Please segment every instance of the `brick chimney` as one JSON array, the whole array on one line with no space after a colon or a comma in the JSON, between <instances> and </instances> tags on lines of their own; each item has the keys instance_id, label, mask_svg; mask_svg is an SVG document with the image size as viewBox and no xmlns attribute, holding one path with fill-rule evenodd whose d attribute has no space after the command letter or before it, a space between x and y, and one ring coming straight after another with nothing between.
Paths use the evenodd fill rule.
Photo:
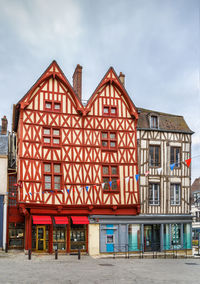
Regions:
<instances>
[{"instance_id":1,"label":"brick chimney","mask_svg":"<svg viewBox=\"0 0 200 284\"><path fill-rule=\"evenodd\" d=\"M76 67L76 68L73 75L73 87L76 93L80 99L81 101L82 97L82 66L80 66L79 63Z\"/></svg>"},{"instance_id":2,"label":"brick chimney","mask_svg":"<svg viewBox=\"0 0 200 284\"><path fill-rule=\"evenodd\" d=\"M2 120L1 135L6 135L7 133L7 128L8 122L6 117L4 114L4 117L0 120Z\"/></svg>"},{"instance_id":3,"label":"brick chimney","mask_svg":"<svg viewBox=\"0 0 200 284\"><path fill-rule=\"evenodd\" d=\"M123 85L124 87L125 85L125 75L121 72L120 71L119 78L120 80Z\"/></svg>"}]
</instances>

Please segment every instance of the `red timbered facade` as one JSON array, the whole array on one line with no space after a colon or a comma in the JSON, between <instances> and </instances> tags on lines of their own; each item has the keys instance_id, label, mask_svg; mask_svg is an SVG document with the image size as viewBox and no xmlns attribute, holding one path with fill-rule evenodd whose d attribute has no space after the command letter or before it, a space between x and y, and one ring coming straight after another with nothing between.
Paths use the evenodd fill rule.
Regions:
<instances>
[{"instance_id":1,"label":"red timbered facade","mask_svg":"<svg viewBox=\"0 0 200 284\"><path fill-rule=\"evenodd\" d=\"M31 249L53 251L54 243L58 243L57 234L64 235L64 244L61 249L68 252L78 249L75 243L79 236L84 235L85 244L81 248L86 251L88 250L88 215L138 215L140 210L139 199L139 187L134 175L138 173L137 164L137 143L136 130L138 115L135 107L128 95L122 83L112 67L108 71L85 106L81 102L80 92L74 90L55 61L54 60L36 83L16 105L14 113L14 129L17 133L17 166L18 202L19 214L25 218L25 249ZM66 217L59 223L55 217ZM40 220L49 217L48 221ZM76 216L81 220L72 219Z\"/></svg>"}]
</instances>

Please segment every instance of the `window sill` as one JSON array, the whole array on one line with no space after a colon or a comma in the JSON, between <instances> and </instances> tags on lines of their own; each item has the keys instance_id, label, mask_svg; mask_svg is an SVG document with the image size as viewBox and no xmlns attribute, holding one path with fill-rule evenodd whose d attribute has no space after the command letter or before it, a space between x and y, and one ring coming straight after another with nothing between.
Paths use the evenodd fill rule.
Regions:
<instances>
[{"instance_id":1,"label":"window sill","mask_svg":"<svg viewBox=\"0 0 200 284\"><path fill-rule=\"evenodd\" d=\"M111 194L109 193L118 194L120 193L120 190L103 190L103 193L109 194L107 193Z\"/></svg>"},{"instance_id":2,"label":"window sill","mask_svg":"<svg viewBox=\"0 0 200 284\"><path fill-rule=\"evenodd\" d=\"M101 148L102 152L117 152L118 149L116 148L112 149L108 148L102 148L102 150Z\"/></svg>"}]
</instances>

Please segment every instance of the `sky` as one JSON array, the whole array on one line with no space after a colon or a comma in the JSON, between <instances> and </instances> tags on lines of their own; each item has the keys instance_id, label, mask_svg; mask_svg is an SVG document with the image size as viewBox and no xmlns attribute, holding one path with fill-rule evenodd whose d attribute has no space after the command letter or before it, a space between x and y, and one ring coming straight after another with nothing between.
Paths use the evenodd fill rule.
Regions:
<instances>
[{"instance_id":1,"label":"sky","mask_svg":"<svg viewBox=\"0 0 200 284\"><path fill-rule=\"evenodd\" d=\"M125 74L125 87L136 106L179 115L183 115L188 125L195 133L192 138L192 181L200 175L200 56L199 52L200 42L200 0L194 0L68 0L0 0L0 117L7 116L11 128L12 107L30 88L53 60L56 60L68 79L72 84L72 75L77 64L83 65L83 99L88 99L110 66L113 66L117 73L121 72Z\"/></svg>"}]
</instances>

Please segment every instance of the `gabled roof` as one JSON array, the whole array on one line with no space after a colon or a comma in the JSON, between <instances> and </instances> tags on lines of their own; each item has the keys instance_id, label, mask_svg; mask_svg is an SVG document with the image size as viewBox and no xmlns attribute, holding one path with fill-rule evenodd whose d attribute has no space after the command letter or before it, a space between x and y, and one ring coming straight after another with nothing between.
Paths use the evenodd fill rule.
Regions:
<instances>
[{"instance_id":1,"label":"gabled roof","mask_svg":"<svg viewBox=\"0 0 200 284\"><path fill-rule=\"evenodd\" d=\"M196 178L191 187L191 190L192 194L196 192L200 192L200 177L198 178Z\"/></svg>"},{"instance_id":2,"label":"gabled roof","mask_svg":"<svg viewBox=\"0 0 200 284\"><path fill-rule=\"evenodd\" d=\"M117 87L120 91L124 97L129 107L130 114L134 116L137 120L138 116L138 115L136 107L132 101L126 90L124 86L121 82L115 71L113 67L110 67L97 87L89 99L87 104L85 108L85 112L87 113L89 112L94 101L98 95L98 92L102 87L103 86L109 83L112 83L117 86Z\"/></svg>"},{"instance_id":3,"label":"gabled roof","mask_svg":"<svg viewBox=\"0 0 200 284\"><path fill-rule=\"evenodd\" d=\"M139 115L139 117L137 127L138 130L143 130L141 129L147 130L164 131L173 132L184 133L193 134L194 132L190 129L185 121L183 116L165 113L147 109L141 108L137 108ZM150 127L149 118L152 115L156 115L158 116L159 124L158 129L153 129Z\"/></svg>"},{"instance_id":4,"label":"gabled roof","mask_svg":"<svg viewBox=\"0 0 200 284\"><path fill-rule=\"evenodd\" d=\"M63 72L55 60L52 61L52 62L43 73L36 82L29 90L18 102L14 107L13 112L13 130L16 131L17 129L18 122L20 110L22 108L26 108L26 107L29 103L29 98L30 100L32 94L39 85L46 80L52 77L57 79L62 82L62 84L66 86L69 90L75 102L78 111L82 112L85 110L84 109L79 97L78 97L73 88L65 76Z\"/></svg>"}]
</instances>

